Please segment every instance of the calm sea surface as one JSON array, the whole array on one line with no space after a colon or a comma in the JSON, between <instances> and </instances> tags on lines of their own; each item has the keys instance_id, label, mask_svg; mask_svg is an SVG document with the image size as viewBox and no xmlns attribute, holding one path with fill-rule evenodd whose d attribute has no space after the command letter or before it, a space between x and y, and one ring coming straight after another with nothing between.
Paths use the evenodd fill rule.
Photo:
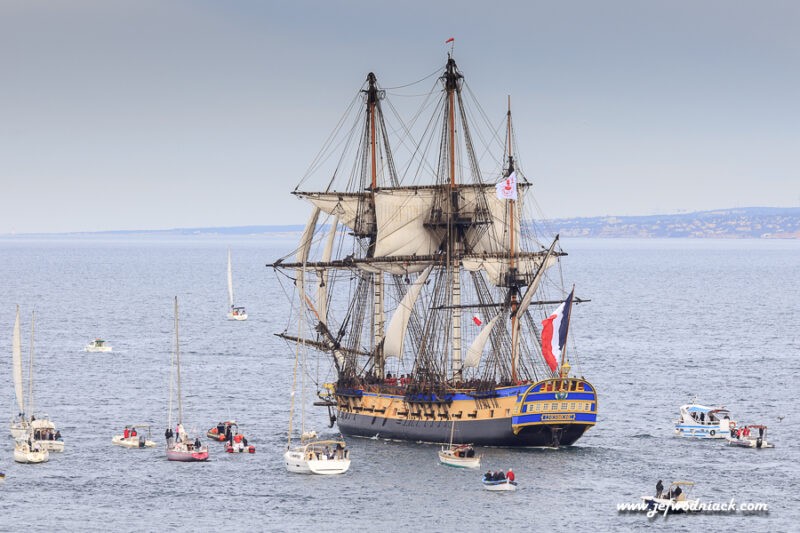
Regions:
<instances>
[{"instance_id":1,"label":"calm sea surface","mask_svg":"<svg viewBox=\"0 0 800 533\"><path fill-rule=\"evenodd\" d=\"M26 361L31 310L36 310L35 402L37 411L49 413L63 433L67 449L42 465L16 465L6 421L0 429L0 469L7 477L0 485L0 531L141 531L145 530L234 531L542 531L547 530L796 531L800 517L800 463L798 402L800 366L800 241L621 240L565 240L565 278L589 304L575 307L572 322L579 372L596 385L600 397L598 423L573 447L556 451L485 449L483 470L514 467L521 488L514 494L487 493L480 487L480 473L438 466L435 445L349 439L354 464L346 475L333 477L291 475L283 468L294 353L272 333L285 329L289 303L271 269L264 266L295 247L288 237L249 238L0 239L0 411L5 421L15 412L10 355L15 303L21 306ZM227 455L213 442L208 464L168 463L161 445L167 421L169 360L173 335L172 297L179 296L186 426L203 432L221 419L236 418L258 451L255 455ZM704 403L726 405L740 422L767 423L775 450L733 450L720 442L696 442L671 436L678 406L695 396ZM770 512L657 517L618 512L616 505L653 493L657 479L696 481L693 495L705 502L767 503ZM151 423L159 448L129 451L111 445L112 436L130 423ZM227 322L226 248L233 250L235 299L249 311L248 322ZM99 335L114 345L114 354L84 353L83 346ZM311 410L315 429L328 435L325 410Z\"/></svg>"}]
</instances>

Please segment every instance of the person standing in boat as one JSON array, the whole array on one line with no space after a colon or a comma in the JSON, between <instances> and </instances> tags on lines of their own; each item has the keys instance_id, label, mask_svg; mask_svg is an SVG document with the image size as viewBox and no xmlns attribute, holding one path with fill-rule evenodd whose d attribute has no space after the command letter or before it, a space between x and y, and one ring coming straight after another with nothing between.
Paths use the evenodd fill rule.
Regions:
<instances>
[{"instance_id":1,"label":"person standing in boat","mask_svg":"<svg viewBox=\"0 0 800 533\"><path fill-rule=\"evenodd\" d=\"M172 430L168 427L165 431L165 437L168 445L172 445L172 440L174 435Z\"/></svg>"},{"instance_id":2,"label":"person standing in boat","mask_svg":"<svg viewBox=\"0 0 800 533\"><path fill-rule=\"evenodd\" d=\"M663 493L663 485L662 480L659 480L656 485L656 498L661 498Z\"/></svg>"},{"instance_id":3,"label":"person standing in boat","mask_svg":"<svg viewBox=\"0 0 800 533\"><path fill-rule=\"evenodd\" d=\"M512 469L510 467L506 475L506 479L510 482L514 482L515 480L515 475Z\"/></svg>"}]
</instances>

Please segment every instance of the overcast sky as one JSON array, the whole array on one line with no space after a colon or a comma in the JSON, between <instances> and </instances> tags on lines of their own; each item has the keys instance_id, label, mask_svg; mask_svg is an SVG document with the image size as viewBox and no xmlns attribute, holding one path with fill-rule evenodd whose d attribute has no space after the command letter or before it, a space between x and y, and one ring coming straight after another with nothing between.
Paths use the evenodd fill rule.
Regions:
<instances>
[{"instance_id":1,"label":"overcast sky","mask_svg":"<svg viewBox=\"0 0 800 533\"><path fill-rule=\"evenodd\" d=\"M416 81L445 65L447 37L454 37L457 62L486 112L501 121L507 93L512 96L518 141L539 204L548 217L651 214L746 206L799 206L800 194L800 1L495 1L224 1L2 0L0 14L0 233L48 232L304 223L307 209L289 195L371 70L385 87Z\"/></svg>"}]
</instances>

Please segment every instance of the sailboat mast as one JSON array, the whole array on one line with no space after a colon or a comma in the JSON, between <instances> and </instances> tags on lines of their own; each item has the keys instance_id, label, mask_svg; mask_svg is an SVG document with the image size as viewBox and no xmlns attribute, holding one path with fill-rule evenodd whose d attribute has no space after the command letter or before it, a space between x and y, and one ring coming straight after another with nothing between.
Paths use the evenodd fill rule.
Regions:
<instances>
[{"instance_id":1,"label":"sailboat mast","mask_svg":"<svg viewBox=\"0 0 800 533\"><path fill-rule=\"evenodd\" d=\"M28 416L33 416L34 412L33 391L33 372L34 350L35 317L35 311L32 312L31 327L30 347L29 370L29 376L28 399L27 406L28 404Z\"/></svg>"},{"instance_id":2,"label":"sailboat mast","mask_svg":"<svg viewBox=\"0 0 800 533\"><path fill-rule=\"evenodd\" d=\"M178 408L178 424L182 424L182 404L181 381L180 349L179 342L179 330L178 307L178 299L176 295L174 302L175 349L176 363L177 390Z\"/></svg>"},{"instance_id":3,"label":"sailboat mast","mask_svg":"<svg viewBox=\"0 0 800 533\"><path fill-rule=\"evenodd\" d=\"M227 279L228 283L229 303L230 307L233 308L234 304L232 276L231 252L228 248L228 256Z\"/></svg>"},{"instance_id":4,"label":"sailboat mast","mask_svg":"<svg viewBox=\"0 0 800 533\"><path fill-rule=\"evenodd\" d=\"M12 338L12 350L13 372L15 390L15 394L20 415L25 415L25 407L23 386L22 369L21 342L19 304L16 307L16 315Z\"/></svg>"}]
</instances>

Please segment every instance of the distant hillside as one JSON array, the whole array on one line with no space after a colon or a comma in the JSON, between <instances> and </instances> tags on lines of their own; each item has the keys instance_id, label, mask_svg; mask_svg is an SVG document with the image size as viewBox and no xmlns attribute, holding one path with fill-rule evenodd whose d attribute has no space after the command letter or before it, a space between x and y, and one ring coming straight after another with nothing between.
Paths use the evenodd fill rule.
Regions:
<instances>
[{"instance_id":1,"label":"distant hillside","mask_svg":"<svg viewBox=\"0 0 800 533\"><path fill-rule=\"evenodd\" d=\"M610 238L763 238L800 239L800 208L771 208L751 207L665 215L631 216L611 216L580 218L554 219L544 221L548 230L558 233L563 237ZM125 230L113 231L25 235L36 236L58 235L65 236L152 236L234 235L245 236L286 234L301 232L305 227L301 225L250 225L252 226L180 228L160 230Z\"/></svg>"},{"instance_id":2,"label":"distant hillside","mask_svg":"<svg viewBox=\"0 0 800 533\"><path fill-rule=\"evenodd\" d=\"M566 237L637 238L775 238L800 239L800 208L770 208L752 207L698 212L682 214L637 216L613 216L549 220L547 224L550 229Z\"/></svg>"}]
</instances>

